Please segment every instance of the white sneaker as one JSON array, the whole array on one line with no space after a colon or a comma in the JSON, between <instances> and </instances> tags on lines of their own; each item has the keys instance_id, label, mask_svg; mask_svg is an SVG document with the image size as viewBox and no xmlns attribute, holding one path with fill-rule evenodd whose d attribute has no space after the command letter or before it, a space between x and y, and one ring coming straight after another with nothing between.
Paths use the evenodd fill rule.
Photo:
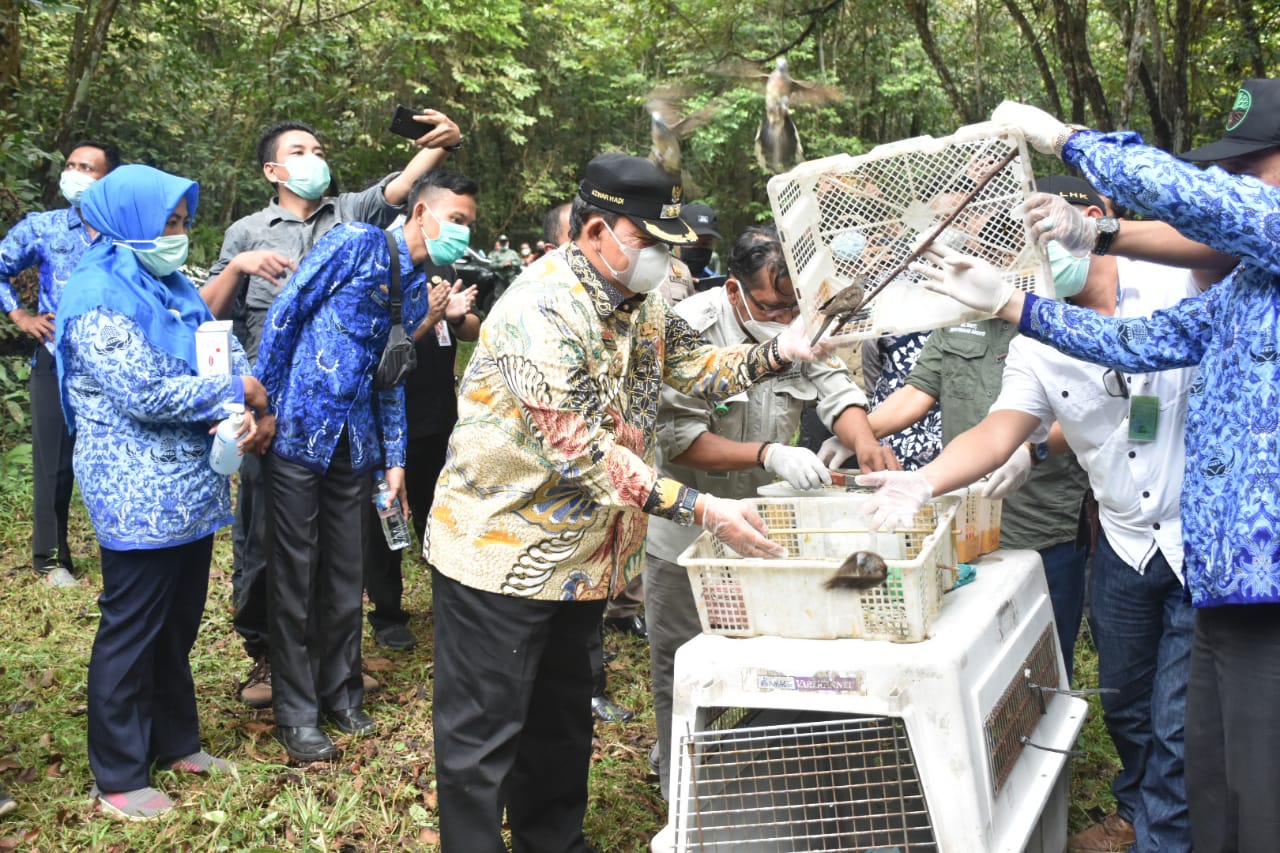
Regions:
<instances>
[{"instance_id":1,"label":"white sneaker","mask_svg":"<svg viewBox=\"0 0 1280 853\"><path fill-rule=\"evenodd\" d=\"M54 587L63 588L79 586L80 584L79 580L66 569L61 567L57 567L49 571L45 574L45 582Z\"/></svg>"}]
</instances>

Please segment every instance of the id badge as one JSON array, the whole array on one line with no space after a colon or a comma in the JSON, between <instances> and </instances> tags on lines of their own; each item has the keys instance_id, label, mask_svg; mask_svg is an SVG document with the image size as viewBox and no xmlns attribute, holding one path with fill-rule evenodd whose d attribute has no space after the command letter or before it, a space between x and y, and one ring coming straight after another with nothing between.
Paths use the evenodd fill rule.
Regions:
<instances>
[{"instance_id":1,"label":"id badge","mask_svg":"<svg viewBox=\"0 0 1280 853\"><path fill-rule=\"evenodd\" d=\"M435 328L438 344L443 347L450 345L451 339L447 321L442 319L436 324Z\"/></svg>"},{"instance_id":2,"label":"id badge","mask_svg":"<svg viewBox=\"0 0 1280 853\"><path fill-rule=\"evenodd\" d=\"M1160 402L1158 397L1146 395L1135 395L1130 398L1129 419L1129 440L1137 442L1150 442L1156 440L1158 432L1158 422Z\"/></svg>"}]
</instances>

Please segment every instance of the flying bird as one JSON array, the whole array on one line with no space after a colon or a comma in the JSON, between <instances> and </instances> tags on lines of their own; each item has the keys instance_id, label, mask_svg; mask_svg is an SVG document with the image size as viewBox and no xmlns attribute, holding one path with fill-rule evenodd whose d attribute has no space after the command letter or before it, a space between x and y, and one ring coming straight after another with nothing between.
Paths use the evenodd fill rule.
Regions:
<instances>
[{"instance_id":1,"label":"flying bird","mask_svg":"<svg viewBox=\"0 0 1280 853\"><path fill-rule=\"evenodd\" d=\"M664 87L650 91L645 107L650 117L652 146L650 158L665 171L674 176L681 176L681 139L686 138L698 127L706 123L719 109L718 103L710 101L686 116L681 116L679 110L680 102L689 94L689 90L673 87Z\"/></svg>"},{"instance_id":2,"label":"flying bird","mask_svg":"<svg viewBox=\"0 0 1280 853\"><path fill-rule=\"evenodd\" d=\"M765 112L755 139L755 150L758 163L763 170L776 174L789 170L804 158L803 147L790 112L792 104L809 103L819 104L843 99L843 95L838 89L826 85L801 81L791 78L786 57L779 57L772 72L768 74L765 87Z\"/></svg>"}]
</instances>

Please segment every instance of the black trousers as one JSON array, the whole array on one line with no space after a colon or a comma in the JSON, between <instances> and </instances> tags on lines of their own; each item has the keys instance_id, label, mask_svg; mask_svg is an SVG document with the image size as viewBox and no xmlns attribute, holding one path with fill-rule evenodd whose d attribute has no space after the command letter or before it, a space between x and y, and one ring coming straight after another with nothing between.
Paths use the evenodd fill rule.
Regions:
<instances>
[{"instance_id":1,"label":"black trousers","mask_svg":"<svg viewBox=\"0 0 1280 853\"><path fill-rule=\"evenodd\" d=\"M269 648L266 573L267 558L265 538L267 496L263 484L263 459L251 453L242 457L235 518L232 533L233 559L233 603L235 607L234 628L241 637L248 657L257 658L267 654Z\"/></svg>"},{"instance_id":2,"label":"black trousers","mask_svg":"<svg viewBox=\"0 0 1280 853\"><path fill-rule=\"evenodd\" d=\"M30 404L32 435L33 500L32 564L36 571L44 573L59 567L73 571L73 563L67 536L69 507L74 484L73 465L74 441L66 426L60 402L60 393L53 358L42 344L37 348L35 364L30 375Z\"/></svg>"},{"instance_id":3,"label":"black trousers","mask_svg":"<svg viewBox=\"0 0 1280 853\"><path fill-rule=\"evenodd\" d=\"M592 679L586 646L601 624L604 602L565 602L528 600L472 589L432 569L435 646L433 721L442 853L503 853L502 816L505 807L515 853L588 853L593 850L582 835L582 821L586 811L593 724L590 705Z\"/></svg>"},{"instance_id":4,"label":"black trousers","mask_svg":"<svg viewBox=\"0 0 1280 853\"><path fill-rule=\"evenodd\" d=\"M1280 786L1280 630L1280 604L1229 605L1197 609L1188 683L1185 734L1185 774L1192 838L1196 853L1269 853L1276 850L1280 832L1280 811L1276 805Z\"/></svg>"},{"instance_id":5,"label":"black trousers","mask_svg":"<svg viewBox=\"0 0 1280 853\"><path fill-rule=\"evenodd\" d=\"M322 712L361 707L363 700L360 645L362 597L361 556L363 505L369 501L371 476L353 472L346 434L339 440L327 472L320 474L270 453L264 457L267 508L268 584L273 706L277 726L318 726Z\"/></svg>"},{"instance_id":6,"label":"black trousers","mask_svg":"<svg viewBox=\"0 0 1280 853\"><path fill-rule=\"evenodd\" d=\"M88 668L88 753L91 770L100 789L106 792L128 791L148 787L150 766L200 751L197 707L189 656L198 632L206 600L213 535L185 545L151 550L101 550L103 590L98 600L101 617Z\"/></svg>"},{"instance_id":7,"label":"black trousers","mask_svg":"<svg viewBox=\"0 0 1280 853\"><path fill-rule=\"evenodd\" d=\"M402 608L403 590L402 559L407 549L394 551L387 547L372 500L365 502L364 584L373 609L368 614L369 623L376 631L394 624L408 624L410 614ZM431 509L436 482L445 462L449 437L447 433L408 439L406 455L405 483L412 523L421 542Z\"/></svg>"}]
</instances>

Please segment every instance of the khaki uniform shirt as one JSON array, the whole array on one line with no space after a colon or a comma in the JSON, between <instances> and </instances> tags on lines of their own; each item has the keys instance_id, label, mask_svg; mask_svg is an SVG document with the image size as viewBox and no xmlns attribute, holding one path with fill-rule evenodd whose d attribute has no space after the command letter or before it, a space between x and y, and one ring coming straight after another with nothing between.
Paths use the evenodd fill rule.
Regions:
<instances>
[{"instance_id":1,"label":"khaki uniform shirt","mask_svg":"<svg viewBox=\"0 0 1280 853\"><path fill-rule=\"evenodd\" d=\"M907 382L940 401L942 417L942 440L944 445L982 420L999 395L1010 341L1017 335L1017 326L997 318L937 330L930 336ZM1039 550L1076 539L1082 499L1089 480L1073 454L1067 453L1033 466L1027 483L1004 500L1001 517L1001 547Z\"/></svg>"},{"instance_id":2,"label":"khaki uniform shirt","mask_svg":"<svg viewBox=\"0 0 1280 853\"><path fill-rule=\"evenodd\" d=\"M542 600L600 600L642 569L648 514L673 517L686 488L678 482L660 477L653 467L659 392L665 382L693 396L715 400L734 395L769 373L764 346L712 347L671 310L657 292L622 300L572 243L529 266L486 319L459 391L459 420L451 436L447 463L437 485L424 554L441 573L475 589Z\"/></svg>"},{"instance_id":3,"label":"khaki uniform shirt","mask_svg":"<svg viewBox=\"0 0 1280 853\"><path fill-rule=\"evenodd\" d=\"M817 415L829 429L842 412L850 406L867 407L866 397L850 377L847 367L836 358L822 362L793 365L787 372L757 384L716 406L669 387L663 387L658 420L658 470L663 474L720 497L735 498L755 497L758 488L775 478L761 467L729 472L709 472L678 465L670 461L681 454L705 431L737 441L792 443L806 401L818 400ZM716 288L683 300L674 311L710 342L719 346L728 346L751 340L737 321L723 288ZM658 517L650 522L648 553L672 563L703 530L699 527L685 527Z\"/></svg>"}]
</instances>

